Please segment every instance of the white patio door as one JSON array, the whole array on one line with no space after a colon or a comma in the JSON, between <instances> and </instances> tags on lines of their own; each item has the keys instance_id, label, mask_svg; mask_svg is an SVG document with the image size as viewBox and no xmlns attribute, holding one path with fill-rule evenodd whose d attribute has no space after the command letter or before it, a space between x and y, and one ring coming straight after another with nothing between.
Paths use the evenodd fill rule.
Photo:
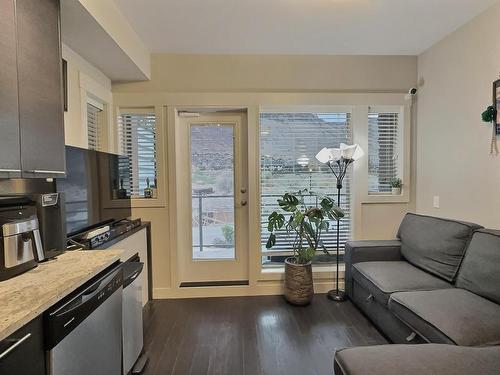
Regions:
<instances>
[{"instance_id":1,"label":"white patio door","mask_svg":"<svg viewBox=\"0 0 500 375\"><path fill-rule=\"evenodd\" d=\"M246 121L245 116L238 114L221 114L217 113L190 118L180 118L179 138L180 154L185 170L179 170L177 178L181 179L181 191L177 193L180 198L178 202L179 211L186 213L179 216L183 229L177 250L179 258L181 286L188 286L244 284L248 279L248 223Z\"/></svg>"}]
</instances>

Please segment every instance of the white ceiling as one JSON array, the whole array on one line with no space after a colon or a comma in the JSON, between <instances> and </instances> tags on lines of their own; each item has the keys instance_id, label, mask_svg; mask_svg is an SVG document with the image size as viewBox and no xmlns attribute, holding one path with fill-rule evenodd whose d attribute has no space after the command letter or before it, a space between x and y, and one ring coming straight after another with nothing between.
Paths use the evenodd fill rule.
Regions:
<instances>
[{"instance_id":1,"label":"white ceiling","mask_svg":"<svg viewBox=\"0 0 500 375\"><path fill-rule=\"evenodd\" d=\"M139 35L152 52L234 54L356 54L379 55L417 55L498 1L494 0L138 0L114 0Z\"/></svg>"}]
</instances>

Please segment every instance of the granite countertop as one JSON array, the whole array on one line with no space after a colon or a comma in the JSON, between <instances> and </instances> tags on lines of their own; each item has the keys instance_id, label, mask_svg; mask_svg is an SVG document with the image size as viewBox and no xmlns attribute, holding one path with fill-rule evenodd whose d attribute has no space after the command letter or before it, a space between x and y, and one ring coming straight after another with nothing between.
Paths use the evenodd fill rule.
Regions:
<instances>
[{"instance_id":1,"label":"granite countertop","mask_svg":"<svg viewBox=\"0 0 500 375\"><path fill-rule=\"evenodd\" d=\"M67 252L54 259L40 264L35 268L11 279L0 282L0 340L4 339L42 313L57 302L68 295L96 275L118 260L123 252L122 250L94 250L92 251L75 251Z\"/></svg>"}]
</instances>

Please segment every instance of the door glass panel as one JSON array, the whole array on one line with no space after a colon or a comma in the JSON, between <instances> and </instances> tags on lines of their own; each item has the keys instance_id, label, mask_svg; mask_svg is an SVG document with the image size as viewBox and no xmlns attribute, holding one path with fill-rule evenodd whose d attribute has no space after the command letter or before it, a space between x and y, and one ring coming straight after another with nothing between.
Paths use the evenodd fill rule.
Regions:
<instances>
[{"instance_id":1,"label":"door glass panel","mask_svg":"<svg viewBox=\"0 0 500 375\"><path fill-rule=\"evenodd\" d=\"M190 125L191 152L192 216L192 258L196 260L235 259L234 180L234 126L230 124L207 124Z\"/></svg>"}]
</instances>

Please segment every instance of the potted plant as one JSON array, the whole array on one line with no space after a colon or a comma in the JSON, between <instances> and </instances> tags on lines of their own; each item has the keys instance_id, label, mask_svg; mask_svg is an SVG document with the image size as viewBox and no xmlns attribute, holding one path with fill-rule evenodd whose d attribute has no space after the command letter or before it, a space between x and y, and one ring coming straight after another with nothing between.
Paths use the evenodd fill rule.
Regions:
<instances>
[{"instance_id":1,"label":"potted plant","mask_svg":"<svg viewBox=\"0 0 500 375\"><path fill-rule=\"evenodd\" d=\"M267 250L276 245L277 235L293 236L293 256L285 259L285 272L284 295L287 301L296 305L304 305L310 303L314 295L314 289L312 273L312 260L318 250L330 254L322 241L322 234L329 230L329 220L338 220L344 216L344 212L338 207L332 199L324 195L301 190L295 193L285 193L278 201L279 206L285 213L272 212L268 218L268 230L270 234L266 244ZM304 199L306 195L315 197L319 205L310 206L305 203Z\"/></svg>"},{"instance_id":2,"label":"potted plant","mask_svg":"<svg viewBox=\"0 0 500 375\"><path fill-rule=\"evenodd\" d=\"M391 178L390 183L392 190L392 195L401 195L401 191L403 184L402 185L402 180L399 178Z\"/></svg>"}]
</instances>

